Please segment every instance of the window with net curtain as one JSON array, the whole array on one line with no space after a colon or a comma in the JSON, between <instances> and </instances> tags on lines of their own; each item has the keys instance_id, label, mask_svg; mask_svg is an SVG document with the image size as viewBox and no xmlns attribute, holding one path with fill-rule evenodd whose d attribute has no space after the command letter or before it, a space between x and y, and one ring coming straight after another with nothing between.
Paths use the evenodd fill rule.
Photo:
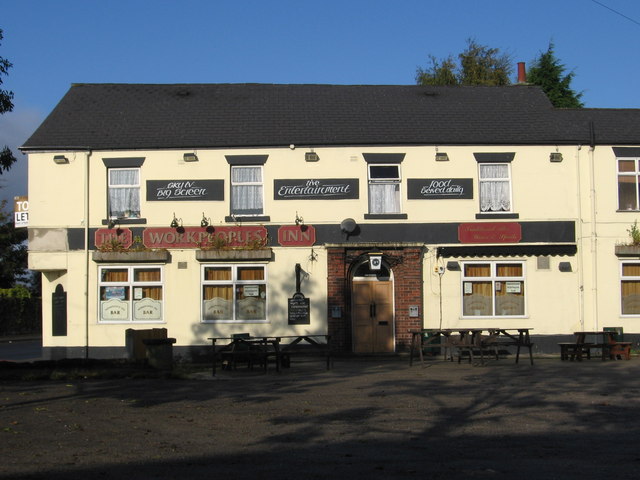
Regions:
<instances>
[{"instance_id":1,"label":"window with net curtain","mask_svg":"<svg viewBox=\"0 0 640 480\"><path fill-rule=\"evenodd\" d=\"M510 165L507 163L479 163L480 208L481 212L492 213L507 212L511 212L511 196Z\"/></svg>"},{"instance_id":2,"label":"window with net curtain","mask_svg":"<svg viewBox=\"0 0 640 480\"><path fill-rule=\"evenodd\" d=\"M618 159L618 206L619 210L639 210L639 195L640 171L638 167L638 159L630 159Z\"/></svg>"},{"instance_id":3,"label":"window with net curtain","mask_svg":"<svg viewBox=\"0 0 640 480\"><path fill-rule=\"evenodd\" d=\"M108 173L109 211L109 218L140 218L140 168L109 168Z\"/></svg>"},{"instance_id":4,"label":"window with net curtain","mask_svg":"<svg viewBox=\"0 0 640 480\"><path fill-rule=\"evenodd\" d=\"M263 176L262 166L231 166L231 214L244 216L251 215L263 215Z\"/></svg>"},{"instance_id":5,"label":"window with net curtain","mask_svg":"<svg viewBox=\"0 0 640 480\"><path fill-rule=\"evenodd\" d=\"M472 317L515 316L525 316L525 289L524 266L523 262L487 262L477 263L463 263L462 287L463 293L463 316Z\"/></svg>"},{"instance_id":6,"label":"window with net curtain","mask_svg":"<svg viewBox=\"0 0 640 480\"><path fill-rule=\"evenodd\" d=\"M400 166L397 164L371 164L368 166L369 174L369 213L374 214L394 214L401 213L400 196Z\"/></svg>"}]
</instances>

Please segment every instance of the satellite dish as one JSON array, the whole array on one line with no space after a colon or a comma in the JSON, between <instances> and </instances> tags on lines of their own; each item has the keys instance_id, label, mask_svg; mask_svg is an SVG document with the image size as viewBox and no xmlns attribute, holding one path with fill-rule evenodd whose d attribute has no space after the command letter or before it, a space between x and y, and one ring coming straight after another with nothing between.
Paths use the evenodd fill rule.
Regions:
<instances>
[{"instance_id":1,"label":"satellite dish","mask_svg":"<svg viewBox=\"0 0 640 480\"><path fill-rule=\"evenodd\" d=\"M344 219L341 223L341 231L347 234L352 234L355 230L357 225L354 219L350 218L346 218L348 219Z\"/></svg>"}]
</instances>

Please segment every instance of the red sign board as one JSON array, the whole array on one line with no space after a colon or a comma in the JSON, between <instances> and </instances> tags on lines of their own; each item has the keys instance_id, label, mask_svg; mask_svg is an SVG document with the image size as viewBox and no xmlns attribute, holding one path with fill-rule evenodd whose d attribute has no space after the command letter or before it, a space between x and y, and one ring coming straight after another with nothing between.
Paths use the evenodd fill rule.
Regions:
<instances>
[{"instance_id":1,"label":"red sign board","mask_svg":"<svg viewBox=\"0 0 640 480\"><path fill-rule=\"evenodd\" d=\"M119 228L109 229L104 228L96 230L94 240L95 245L97 248L109 246L126 249L132 245L133 241L133 236L131 230L128 228Z\"/></svg>"},{"instance_id":2,"label":"red sign board","mask_svg":"<svg viewBox=\"0 0 640 480\"><path fill-rule=\"evenodd\" d=\"M480 244L491 243L516 243L520 242L522 238L521 227L520 223L508 222L491 222L487 223L463 223L458 226L458 238L461 243L476 243Z\"/></svg>"},{"instance_id":3,"label":"red sign board","mask_svg":"<svg viewBox=\"0 0 640 480\"><path fill-rule=\"evenodd\" d=\"M314 226L304 225L292 225L290 226L283 226L278 229L278 243L282 246L290 246L294 247L311 246L315 244L316 240L316 234Z\"/></svg>"},{"instance_id":4,"label":"red sign board","mask_svg":"<svg viewBox=\"0 0 640 480\"><path fill-rule=\"evenodd\" d=\"M146 228L143 232L143 245L148 248L198 248L209 245L223 245L227 247L243 247L261 242L266 243L267 231L264 226L223 226L219 227L209 227L205 228L197 227L171 228Z\"/></svg>"}]
</instances>

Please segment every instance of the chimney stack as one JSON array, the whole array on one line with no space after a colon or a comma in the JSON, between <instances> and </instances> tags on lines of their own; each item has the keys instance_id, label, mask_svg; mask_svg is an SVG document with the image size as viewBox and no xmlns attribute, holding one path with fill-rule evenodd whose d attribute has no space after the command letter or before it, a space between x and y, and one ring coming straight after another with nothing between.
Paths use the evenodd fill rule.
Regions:
<instances>
[{"instance_id":1,"label":"chimney stack","mask_svg":"<svg viewBox=\"0 0 640 480\"><path fill-rule=\"evenodd\" d=\"M518 83L521 84L525 84L527 80L526 77L526 73L525 62L518 62L517 66L518 72Z\"/></svg>"}]
</instances>

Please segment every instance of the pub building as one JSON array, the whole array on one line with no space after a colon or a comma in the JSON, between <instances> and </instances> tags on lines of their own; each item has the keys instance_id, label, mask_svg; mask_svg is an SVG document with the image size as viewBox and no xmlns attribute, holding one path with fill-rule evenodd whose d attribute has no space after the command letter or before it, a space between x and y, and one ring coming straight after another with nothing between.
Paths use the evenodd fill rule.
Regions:
<instances>
[{"instance_id":1,"label":"pub building","mask_svg":"<svg viewBox=\"0 0 640 480\"><path fill-rule=\"evenodd\" d=\"M619 327L632 339L640 321L640 250L628 245L628 231L639 215L640 110L556 110L538 87L522 84L505 87L461 87L221 84L75 84L21 148L29 157L29 268L42 273L43 346L46 357L126 357L129 331L163 329L175 340L174 353L186 356L208 352L209 338L244 333L259 336L330 334L334 351L357 353L394 353L406 351L415 328L530 328L536 352L557 353L557 344L575 331Z\"/></svg>"}]
</instances>

